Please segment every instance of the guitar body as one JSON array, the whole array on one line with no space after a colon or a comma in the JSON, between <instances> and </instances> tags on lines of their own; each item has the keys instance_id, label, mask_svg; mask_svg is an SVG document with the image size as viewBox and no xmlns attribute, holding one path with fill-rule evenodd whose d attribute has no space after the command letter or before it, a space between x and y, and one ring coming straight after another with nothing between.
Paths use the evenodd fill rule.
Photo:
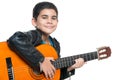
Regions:
<instances>
[{"instance_id":1,"label":"guitar body","mask_svg":"<svg viewBox=\"0 0 120 80\"><path fill-rule=\"evenodd\" d=\"M7 44L7 42L0 42L0 80L9 80L8 71L6 60L6 58L11 58L12 66L13 66L14 80L24 80L22 79L27 80L49 80L45 78L44 74L39 74L39 75L35 73L34 72L31 67L30 67L18 56L14 52L10 50ZM45 44L38 46L35 48L37 49L46 57L53 57L54 59L58 59L58 56L55 50L52 46ZM59 80L60 78L60 69L57 69L53 80Z\"/></svg>"}]
</instances>

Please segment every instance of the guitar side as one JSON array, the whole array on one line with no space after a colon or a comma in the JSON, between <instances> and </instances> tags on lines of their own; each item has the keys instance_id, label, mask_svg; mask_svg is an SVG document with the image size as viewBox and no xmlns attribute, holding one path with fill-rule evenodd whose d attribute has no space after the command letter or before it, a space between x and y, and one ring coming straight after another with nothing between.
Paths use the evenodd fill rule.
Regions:
<instances>
[{"instance_id":1,"label":"guitar side","mask_svg":"<svg viewBox=\"0 0 120 80\"><path fill-rule=\"evenodd\" d=\"M31 67L30 67L18 56L12 51L10 50L7 44L7 42L0 42L0 80L9 80L9 76L7 67L6 58L11 58L11 60L13 68L13 75L15 80L23 80L21 79L28 80L46 80L46 77L45 79L44 74L40 74L40 75L35 74ZM46 57L54 57L52 58L57 59L58 57L58 56L55 50L52 46L42 45L38 46L35 48L38 49L41 53L45 53L43 55ZM53 80L59 80L60 78L60 69L57 69Z\"/></svg>"}]
</instances>

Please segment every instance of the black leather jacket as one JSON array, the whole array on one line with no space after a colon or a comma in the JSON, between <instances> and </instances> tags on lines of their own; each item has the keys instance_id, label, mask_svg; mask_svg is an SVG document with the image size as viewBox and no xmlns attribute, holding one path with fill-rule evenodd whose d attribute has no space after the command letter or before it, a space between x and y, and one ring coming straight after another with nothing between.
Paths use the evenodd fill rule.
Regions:
<instances>
[{"instance_id":1,"label":"black leather jacket","mask_svg":"<svg viewBox=\"0 0 120 80\"><path fill-rule=\"evenodd\" d=\"M37 30L32 30L27 32L23 32L25 33L18 31L20 32L17 32L8 39L7 41L10 48L11 49L19 56L29 65L33 68L37 70L39 70L39 66L40 66L39 62L43 63L42 62L44 61L44 57L35 47L38 45L40 45L42 40L41 37L42 34L41 31L40 31L36 29ZM60 45L58 41L54 38L52 38L52 40L54 44L53 46L57 52L59 57L60 57ZM66 78L70 76L69 73L68 71L67 73L67 68L63 68L62 70L61 68L61 79L62 79ZM72 75L74 74L74 70L71 71Z\"/></svg>"}]
</instances>

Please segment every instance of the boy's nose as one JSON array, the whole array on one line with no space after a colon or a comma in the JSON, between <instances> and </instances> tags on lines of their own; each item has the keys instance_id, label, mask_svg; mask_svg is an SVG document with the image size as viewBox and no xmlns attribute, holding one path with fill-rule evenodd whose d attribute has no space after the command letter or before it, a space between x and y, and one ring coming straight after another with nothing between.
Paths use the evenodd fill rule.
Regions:
<instances>
[{"instance_id":1,"label":"boy's nose","mask_svg":"<svg viewBox=\"0 0 120 80\"><path fill-rule=\"evenodd\" d=\"M48 21L48 23L52 23L52 19L49 18Z\"/></svg>"}]
</instances>

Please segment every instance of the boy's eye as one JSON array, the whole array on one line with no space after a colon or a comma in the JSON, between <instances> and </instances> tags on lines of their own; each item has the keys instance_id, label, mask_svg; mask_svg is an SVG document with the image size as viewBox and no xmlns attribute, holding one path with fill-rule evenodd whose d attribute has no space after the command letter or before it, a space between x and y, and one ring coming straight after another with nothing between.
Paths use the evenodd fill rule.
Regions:
<instances>
[{"instance_id":1,"label":"boy's eye","mask_svg":"<svg viewBox=\"0 0 120 80\"><path fill-rule=\"evenodd\" d=\"M43 19L47 19L49 17L46 15L42 15L41 18Z\"/></svg>"},{"instance_id":2,"label":"boy's eye","mask_svg":"<svg viewBox=\"0 0 120 80\"><path fill-rule=\"evenodd\" d=\"M45 15L44 16L43 14L42 19L49 19L49 16ZM52 16L51 19L53 20L57 20L57 16Z\"/></svg>"},{"instance_id":3,"label":"boy's eye","mask_svg":"<svg viewBox=\"0 0 120 80\"><path fill-rule=\"evenodd\" d=\"M46 19L47 19L47 16L44 16L41 18Z\"/></svg>"},{"instance_id":4,"label":"boy's eye","mask_svg":"<svg viewBox=\"0 0 120 80\"><path fill-rule=\"evenodd\" d=\"M53 20L56 20L58 18L56 17L52 17Z\"/></svg>"}]
</instances>

